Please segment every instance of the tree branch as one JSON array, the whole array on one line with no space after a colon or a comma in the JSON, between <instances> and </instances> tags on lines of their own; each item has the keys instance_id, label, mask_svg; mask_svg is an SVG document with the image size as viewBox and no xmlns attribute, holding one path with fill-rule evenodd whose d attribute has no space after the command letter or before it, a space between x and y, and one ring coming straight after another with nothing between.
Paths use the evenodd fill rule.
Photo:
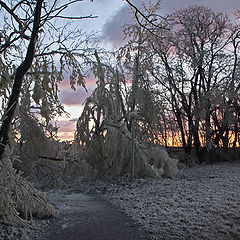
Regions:
<instances>
[{"instance_id":1,"label":"tree branch","mask_svg":"<svg viewBox=\"0 0 240 240\"><path fill-rule=\"evenodd\" d=\"M7 6L7 4L2 1L0 1L0 6L2 6L12 17L13 15L13 17L18 24L19 24L19 28L22 29L23 27L22 23L20 19L18 17L14 12L14 11Z\"/></svg>"},{"instance_id":2,"label":"tree branch","mask_svg":"<svg viewBox=\"0 0 240 240\"><path fill-rule=\"evenodd\" d=\"M74 20L78 20L92 18L98 18L98 16L94 16L91 14L87 16L74 17L68 16L55 16L55 18L70 19Z\"/></svg>"},{"instance_id":3,"label":"tree branch","mask_svg":"<svg viewBox=\"0 0 240 240\"><path fill-rule=\"evenodd\" d=\"M135 14L134 14L137 21L140 26L146 29L151 33L155 35L153 32L144 25L141 22L138 16L138 14L144 18L142 19L144 19L153 26L157 28L168 30L169 30L168 28L154 24L152 20L151 22L148 17L144 14L133 4L128 0L124 0L135 10Z\"/></svg>"}]
</instances>

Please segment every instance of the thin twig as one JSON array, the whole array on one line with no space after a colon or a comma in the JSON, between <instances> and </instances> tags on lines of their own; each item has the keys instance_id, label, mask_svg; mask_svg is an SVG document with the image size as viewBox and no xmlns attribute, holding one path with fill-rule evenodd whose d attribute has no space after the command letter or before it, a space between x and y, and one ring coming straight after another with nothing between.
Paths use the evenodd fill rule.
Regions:
<instances>
[{"instance_id":1,"label":"thin twig","mask_svg":"<svg viewBox=\"0 0 240 240\"><path fill-rule=\"evenodd\" d=\"M128 0L124 0L135 10L135 17L139 25L146 29L150 32L155 35L152 31L142 24L139 19L138 14L142 16L145 20L153 26L157 28L168 30L169 30L169 29L163 26L156 25L156 24L152 22L154 21L150 21L148 17L144 14L133 4ZM160 17L159 14L158 16Z\"/></svg>"},{"instance_id":2,"label":"thin twig","mask_svg":"<svg viewBox=\"0 0 240 240\"><path fill-rule=\"evenodd\" d=\"M54 17L57 18L68 19L75 20L87 19L92 18L90 19L94 18L98 18L98 16L94 16L91 14L87 16L74 17L70 16L63 16L59 15Z\"/></svg>"}]
</instances>

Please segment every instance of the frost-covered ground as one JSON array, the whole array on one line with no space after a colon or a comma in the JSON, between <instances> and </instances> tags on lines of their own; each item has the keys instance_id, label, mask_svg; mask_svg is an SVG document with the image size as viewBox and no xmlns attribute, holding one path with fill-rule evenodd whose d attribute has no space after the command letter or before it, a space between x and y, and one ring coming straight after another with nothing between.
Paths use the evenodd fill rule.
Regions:
<instances>
[{"instance_id":1,"label":"frost-covered ground","mask_svg":"<svg viewBox=\"0 0 240 240\"><path fill-rule=\"evenodd\" d=\"M42 240L39 237L42 233L47 225L46 221L42 220L34 220L36 221L32 221L29 225L24 228L21 228L9 226L1 224L0 225L0 240Z\"/></svg>"},{"instance_id":2,"label":"frost-covered ground","mask_svg":"<svg viewBox=\"0 0 240 240\"><path fill-rule=\"evenodd\" d=\"M147 230L152 233L152 238L162 240L193 240L235 240L240 239L240 163L234 163L232 164L226 164L206 166L200 166L182 170L180 174L175 180L167 179L148 179L136 180L132 183L120 182L111 185L111 186L105 194L106 198L119 207L126 213L143 226Z\"/></svg>"},{"instance_id":3,"label":"frost-covered ground","mask_svg":"<svg viewBox=\"0 0 240 240\"><path fill-rule=\"evenodd\" d=\"M182 170L177 178L173 180L164 178L156 179L137 179L130 181L126 178L108 178L100 181L77 181L70 189L58 192L61 195L72 193L99 193L116 206L122 209L122 211L129 215L141 226L151 233L152 240L240 240L240 163L226 163L217 165L199 166ZM0 240L15 239L27 240L28 239L39 239L36 231L35 234L29 234L29 228L25 234L16 229L12 229L0 226ZM45 224L43 220L42 224Z\"/></svg>"}]
</instances>

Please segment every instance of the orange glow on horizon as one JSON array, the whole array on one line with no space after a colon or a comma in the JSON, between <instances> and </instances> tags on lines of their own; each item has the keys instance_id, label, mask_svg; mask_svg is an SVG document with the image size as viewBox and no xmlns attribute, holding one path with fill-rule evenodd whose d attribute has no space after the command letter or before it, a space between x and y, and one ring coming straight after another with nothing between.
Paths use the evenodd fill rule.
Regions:
<instances>
[{"instance_id":1,"label":"orange glow on horizon","mask_svg":"<svg viewBox=\"0 0 240 240\"><path fill-rule=\"evenodd\" d=\"M73 141L74 139L74 132L58 132L58 134L57 134L60 141Z\"/></svg>"}]
</instances>

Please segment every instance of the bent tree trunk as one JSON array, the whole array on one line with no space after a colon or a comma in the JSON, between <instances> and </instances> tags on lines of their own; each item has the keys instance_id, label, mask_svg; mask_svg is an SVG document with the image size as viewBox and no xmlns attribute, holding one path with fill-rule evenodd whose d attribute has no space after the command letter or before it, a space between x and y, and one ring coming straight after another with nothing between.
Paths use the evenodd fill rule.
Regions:
<instances>
[{"instance_id":1,"label":"bent tree trunk","mask_svg":"<svg viewBox=\"0 0 240 240\"><path fill-rule=\"evenodd\" d=\"M14 80L14 82L11 94L8 103L7 107L5 111L0 129L0 160L1 160L6 146L9 140L8 136L11 123L13 119L15 110L18 103L19 97L21 91L22 85L23 80L25 75L31 66L34 57L36 41L38 32L40 25L41 14L42 4L44 0L37 0L34 17L33 27L30 41L28 46L26 55L24 60L17 69Z\"/></svg>"}]
</instances>

